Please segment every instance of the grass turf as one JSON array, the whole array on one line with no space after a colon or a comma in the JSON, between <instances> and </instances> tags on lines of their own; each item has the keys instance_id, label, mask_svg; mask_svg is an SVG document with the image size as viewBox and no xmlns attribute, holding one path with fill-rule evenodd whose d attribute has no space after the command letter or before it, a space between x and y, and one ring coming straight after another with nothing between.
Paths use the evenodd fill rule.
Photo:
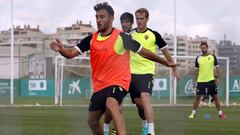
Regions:
<instances>
[{"instance_id":1,"label":"grass turf","mask_svg":"<svg viewBox=\"0 0 240 135\"><path fill-rule=\"evenodd\" d=\"M0 107L0 135L91 135L91 133L86 121L87 121L88 108L72 107ZM191 107L156 107L154 109L155 123L156 135L204 135L208 134L213 135L239 135L240 133L239 127L240 123L240 107L224 107L223 110L227 117L226 119L220 120L218 117L216 109L212 107L201 107L198 112L196 119L187 119L188 115L191 111ZM141 121L137 115L137 111L135 107L125 107L123 112L127 128L128 135L141 135ZM204 119L204 114L209 113L212 117L211 119Z\"/></svg>"}]
</instances>

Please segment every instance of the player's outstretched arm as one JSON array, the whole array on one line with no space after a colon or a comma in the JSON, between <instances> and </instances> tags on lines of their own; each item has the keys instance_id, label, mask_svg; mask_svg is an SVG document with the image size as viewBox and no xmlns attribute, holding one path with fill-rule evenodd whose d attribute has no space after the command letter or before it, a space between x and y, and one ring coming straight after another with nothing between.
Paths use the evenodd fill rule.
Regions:
<instances>
[{"instance_id":1,"label":"player's outstretched arm","mask_svg":"<svg viewBox=\"0 0 240 135\"><path fill-rule=\"evenodd\" d=\"M217 66L216 69L217 77L216 75L215 81L218 86L221 82L221 75L222 75L220 66Z\"/></svg>"},{"instance_id":2,"label":"player's outstretched arm","mask_svg":"<svg viewBox=\"0 0 240 135\"><path fill-rule=\"evenodd\" d=\"M73 58L74 57L79 55L80 54L78 50L73 47L67 48L64 47L62 43L59 39L55 39L57 40L53 42L50 44L51 49L56 52L58 52L63 56L69 59Z\"/></svg>"},{"instance_id":3,"label":"player's outstretched arm","mask_svg":"<svg viewBox=\"0 0 240 135\"><path fill-rule=\"evenodd\" d=\"M173 63L174 61L168 49L169 48L165 48L161 50L164 56L167 60L169 63ZM179 80L180 78L180 74L176 67L172 67L173 71L173 76L177 77L175 78Z\"/></svg>"},{"instance_id":4,"label":"player's outstretched arm","mask_svg":"<svg viewBox=\"0 0 240 135\"><path fill-rule=\"evenodd\" d=\"M143 57L152 61L157 62L164 65L168 67L175 67L180 65L181 64L177 64L170 62L172 63L170 63L163 58L162 58L154 53L143 47L142 48L138 53L139 55Z\"/></svg>"},{"instance_id":5,"label":"player's outstretched arm","mask_svg":"<svg viewBox=\"0 0 240 135\"><path fill-rule=\"evenodd\" d=\"M161 64L165 65L169 67L175 67L180 65L181 64L176 64L171 62L171 63L167 61L163 58L162 58L145 48L141 46L141 44L135 40L133 40L131 36L125 33L121 32L120 35L122 37L123 41L123 45L125 49L130 50L134 52L139 54L141 56L152 61L157 62Z\"/></svg>"}]
</instances>

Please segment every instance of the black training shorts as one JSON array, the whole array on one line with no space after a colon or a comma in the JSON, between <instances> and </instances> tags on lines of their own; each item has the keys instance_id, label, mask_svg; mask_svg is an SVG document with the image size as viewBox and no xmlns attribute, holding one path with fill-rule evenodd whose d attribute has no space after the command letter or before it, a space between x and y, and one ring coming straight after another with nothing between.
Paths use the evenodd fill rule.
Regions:
<instances>
[{"instance_id":1,"label":"black training shorts","mask_svg":"<svg viewBox=\"0 0 240 135\"><path fill-rule=\"evenodd\" d=\"M211 80L213 81L205 82L198 82L197 85L197 89L196 94L199 95L210 95L212 96L217 94L217 86L215 82L215 80Z\"/></svg>"},{"instance_id":2,"label":"black training shorts","mask_svg":"<svg viewBox=\"0 0 240 135\"><path fill-rule=\"evenodd\" d=\"M89 111L94 111L101 110L105 111L106 109L106 101L108 97L112 97L116 99L118 101L119 105L122 103L124 97L126 96L127 92L125 89L119 86L110 86L106 88L104 88L104 89L94 93L93 94L91 97L89 107Z\"/></svg>"},{"instance_id":3,"label":"black training shorts","mask_svg":"<svg viewBox=\"0 0 240 135\"><path fill-rule=\"evenodd\" d=\"M131 81L129 89L129 91L133 104L134 102L134 98L140 98L141 96L141 92L146 92L150 94L150 95L152 94L153 82L154 81L153 74L131 74Z\"/></svg>"}]
</instances>

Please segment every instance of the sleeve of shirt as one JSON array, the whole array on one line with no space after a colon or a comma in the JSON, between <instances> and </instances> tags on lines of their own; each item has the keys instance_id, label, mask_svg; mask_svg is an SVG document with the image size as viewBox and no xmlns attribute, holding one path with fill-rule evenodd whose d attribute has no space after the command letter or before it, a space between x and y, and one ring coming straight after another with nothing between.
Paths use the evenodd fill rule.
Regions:
<instances>
[{"instance_id":1,"label":"sleeve of shirt","mask_svg":"<svg viewBox=\"0 0 240 135\"><path fill-rule=\"evenodd\" d=\"M199 68L198 58L199 58L198 56L195 60L195 68L199 69L197 68Z\"/></svg>"},{"instance_id":2,"label":"sleeve of shirt","mask_svg":"<svg viewBox=\"0 0 240 135\"><path fill-rule=\"evenodd\" d=\"M155 31L151 31L154 33L156 40L156 45L160 48L158 49L163 49L167 47L167 44L159 33Z\"/></svg>"},{"instance_id":3,"label":"sleeve of shirt","mask_svg":"<svg viewBox=\"0 0 240 135\"><path fill-rule=\"evenodd\" d=\"M90 50L90 43L92 38L92 34L88 36L83 39L80 43L75 46L75 47L80 53L84 53L86 51Z\"/></svg>"},{"instance_id":4,"label":"sleeve of shirt","mask_svg":"<svg viewBox=\"0 0 240 135\"><path fill-rule=\"evenodd\" d=\"M121 32L120 35L123 41L123 47L127 50L131 50L133 52L138 53L141 49L142 48L141 44L136 41L137 40L132 39L131 35L127 34L123 32Z\"/></svg>"},{"instance_id":5,"label":"sleeve of shirt","mask_svg":"<svg viewBox=\"0 0 240 135\"><path fill-rule=\"evenodd\" d=\"M214 65L215 67L219 66L218 60L217 59L215 55L213 55L214 59Z\"/></svg>"}]
</instances>

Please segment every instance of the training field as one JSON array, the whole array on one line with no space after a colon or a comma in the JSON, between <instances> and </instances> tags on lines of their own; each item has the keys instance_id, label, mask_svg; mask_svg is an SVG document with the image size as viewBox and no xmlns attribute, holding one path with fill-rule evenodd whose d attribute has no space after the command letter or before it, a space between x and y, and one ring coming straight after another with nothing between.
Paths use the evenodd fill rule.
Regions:
<instances>
[{"instance_id":1,"label":"training field","mask_svg":"<svg viewBox=\"0 0 240 135\"><path fill-rule=\"evenodd\" d=\"M0 135L92 135L87 125L87 107L0 107ZM222 120L217 117L217 113L214 107L201 107L197 115L197 119L188 119L187 116L191 111L191 107L154 107L156 135L239 135L240 133L239 126L240 128L240 107L224 107L223 109L227 118ZM138 117L136 111L135 107L124 107L124 115L125 121L127 125L127 131L128 135L141 135L141 122ZM205 119L204 116L208 112L212 117L209 119Z\"/></svg>"}]
</instances>

